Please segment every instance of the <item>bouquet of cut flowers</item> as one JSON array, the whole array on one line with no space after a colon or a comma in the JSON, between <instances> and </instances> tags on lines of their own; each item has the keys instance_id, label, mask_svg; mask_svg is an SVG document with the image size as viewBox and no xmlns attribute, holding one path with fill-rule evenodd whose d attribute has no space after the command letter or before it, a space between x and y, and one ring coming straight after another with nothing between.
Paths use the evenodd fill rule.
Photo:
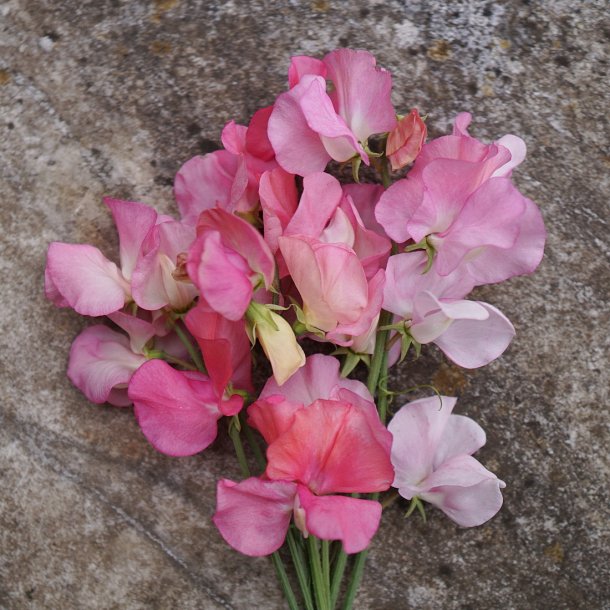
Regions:
<instances>
[{"instance_id":1,"label":"bouquet of cut flowers","mask_svg":"<svg viewBox=\"0 0 610 610\"><path fill-rule=\"evenodd\" d=\"M511 323L494 305L466 299L473 288L533 272L542 258L545 234L540 210L513 185L510 174L525 159L525 143L513 134L485 144L467 133L472 116L464 112L456 117L452 134L427 141L426 121L416 109L398 115L391 102L392 78L367 51L340 49L320 58L293 56L288 73L289 87L271 105L256 111L247 127L231 121L222 130L223 149L187 161L176 175L174 192L181 219L162 215L143 203L105 198L120 236L120 264L110 261L95 246L54 242L49 246L45 274L45 294L55 305L108 321L88 327L73 341L67 375L91 402L133 407L138 426L155 449L170 456L190 456L205 450L217 436L223 419L244 476L241 481L219 479L214 523L229 546L249 556L271 556L290 609L351 608L361 579L368 546L379 526L384 507L400 496L410 502L408 514L430 503L463 527L481 525L501 508L504 483L472 456L486 441L484 430L470 418L453 413L457 400L431 389L430 396L393 408L404 388L389 389L389 369L420 355L423 346L434 343L454 364L466 368L482 367L502 355L516 333ZM253 362L261 349L273 373L257 393L252 382ZM367 371L366 383L349 376Z\"/></svg>"}]
</instances>

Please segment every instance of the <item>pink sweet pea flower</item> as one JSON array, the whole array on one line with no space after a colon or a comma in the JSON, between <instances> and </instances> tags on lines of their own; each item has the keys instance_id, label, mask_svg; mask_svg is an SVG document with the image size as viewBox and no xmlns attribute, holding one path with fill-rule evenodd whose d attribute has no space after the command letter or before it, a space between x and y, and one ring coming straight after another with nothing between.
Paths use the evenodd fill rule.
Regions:
<instances>
[{"instance_id":1,"label":"pink sweet pea flower","mask_svg":"<svg viewBox=\"0 0 610 610\"><path fill-rule=\"evenodd\" d=\"M189 276L200 292L200 296L211 309L229 320L236 321L244 317L256 289L262 286L268 290L274 279L275 263L272 253L262 237L254 227L244 220L219 208L215 208L202 213L197 224L197 237L189 251L186 266Z\"/></svg>"},{"instance_id":2,"label":"pink sweet pea flower","mask_svg":"<svg viewBox=\"0 0 610 610\"><path fill-rule=\"evenodd\" d=\"M255 556L270 554L280 547L286 535L291 515L305 536L312 534L324 540L341 540L346 553L356 553L367 547L378 527L381 515L381 506L378 502L328 494L373 492L386 490L394 476L389 457L391 438L379 420L374 404L347 390L342 391L356 401L318 399L307 406L294 404L277 394L250 406L251 422L269 443L266 479L249 479L238 484L224 480L219 483L217 509L213 520L226 541L240 552Z\"/></svg>"},{"instance_id":3,"label":"pink sweet pea flower","mask_svg":"<svg viewBox=\"0 0 610 610\"><path fill-rule=\"evenodd\" d=\"M475 282L465 269L459 269L448 276L440 276L434 268L424 273L427 257L422 251L390 256L386 271L383 308L407 322L409 335L420 344L434 343L455 363L465 368L476 368L487 364L502 354L510 343L515 333L514 328L508 319L498 310L487 303L463 300L472 289Z\"/></svg>"},{"instance_id":4,"label":"pink sweet pea flower","mask_svg":"<svg viewBox=\"0 0 610 610\"><path fill-rule=\"evenodd\" d=\"M134 372L148 360L139 350L133 350L133 345L128 337L103 325L95 325L85 329L74 341L71 348L68 366L68 376L74 385L80 389L91 402L99 404L108 402L116 406L126 406L131 404L126 392L127 386Z\"/></svg>"},{"instance_id":5,"label":"pink sweet pea flower","mask_svg":"<svg viewBox=\"0 0 610 610\"><path fill-rule=\"evenodd\" d=\"M177 370L161 360L150 360L139 368L130 380L128 391L129 398L134 402L134 411L139 425L146 437L157 450L171 456L187 456L196 454L211 444L217 435L217 421L225 414L232 415L239 411L243 401L230 401L232 408L224 414L220 407L220 399L210 379L202 373Z\"/></svg>"},{"instance_id":6,"label":"pink sweet pea flower","mask_svg":"<svg viewBox=\"0 0 610 610\"><path fill-rule=\"evenodd\" d=\"M505 484L473 458L472 454L486 443L485 434L481 427L468 417L451 414L457 399L443 396L441 408L437 397L425 398L408 403L397 412L388 426L393 438L391 457L395 472L395 478L392 485L397 488L401 496L409 500L416 497L435 505L454 521L465 528L482 524L495 515L503 504L501 490Z\"/></svg>"},{"instance_id":7,"label":"pink sweet pea flower","mask_svg":"<svg viewBox=\"0 0 610 610\"><path fill-rule=\"evenodd\" d=\"M413 109L409 114L399 120L395 128L389 133L386 146L386 154L391 163L392 170L398 170L408 165L413 162L419 153L426 138L427 132L426 125L418 113L417 109Z\"/></svg>"},{"instance_id":8,"label":"pink sweet pea flower","mask_svg":"<svg viewBox=\"0 0 610 610\"><path fill-rule=\"evenodd\" d=\"M191 224L195 224L201 212L218 206L229 212L249 213L255 210L259 202L258 191L261 174L278 166L267 134L267 126L272 107L267 107L256 112L247 128L231 121L225 125L222 134L222 142L225 149L192 158L181 167L175 178L174 193L183 220Z\"/></svg>"},{"instance_id":9,"label":"pink sweet pea flower","mask_svg":"<svg viewBox=\"0 0 610 610\"><path fill-rule=\"evenodd\" d=\"M525 156L525 144L515 136L505 136L495 143L485 145L464 132L471 116L464 113L457 118L454 135L438 138L424 145L407 179L396 182L382 195L376 210L376 218L395 241L404 242L411 239L432 248L436 254L434 264L439 274L447 275L461 265L467 267L477 284L498 282L513 276L532 272L541 260L545 236L543 222L537 207L512 185L509 178L512 170Z\"/></svg>"},{"instance_id":10,"label":"pink sweet pea flower","mask_svg":"<svg viewBox=\"0 0 610 610\"><path fill-rule=\"evenodd\" d=\"M107 315L122 309L125 304L133 299L139 307L149 310L155 310L168 305L175 309L182 309L190 303L196 294L193 286L176 281L172 275L178 254L186 250L194 238L194 230L165 216L159 216L154 209L141 203L105 198L104 202L112 212L119 235L121 268L110 261L96 248L83 244L67 244L56 242L49 245L45 274L45 291L48 298L60 307L70 306L83 315L98 316Z\"/></svg>"},{"instance_id":11,"label":"pink sweet pea flower","mask_svg":"<svg viewBox=\"0 0 610 610\"><path fill-rule=\"evenodd\" d=\"M270 117L268 134L279 164L287 171L304 176L322 170L331 159L342 162L358 155L369 165L369 158L364 148L370 135L391 131L397 122L390 98L391 86L391 75L384 70L377 68L375 59L369 52L340 49L328 54L321 62L312 58L302 57L293 58L289 74L291 90L278 97ZM326 78L332 82L333 90L327 93Z\"/></svg>"}]
</instances>

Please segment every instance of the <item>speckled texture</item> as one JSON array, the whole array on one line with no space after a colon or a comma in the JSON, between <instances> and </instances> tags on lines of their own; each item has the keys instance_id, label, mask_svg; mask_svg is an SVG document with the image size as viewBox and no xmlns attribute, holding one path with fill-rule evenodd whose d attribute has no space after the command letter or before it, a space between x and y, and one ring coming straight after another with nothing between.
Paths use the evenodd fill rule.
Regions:
<instances>
[{"instance_id":1,"label":"speckled texture","mask_svg":"<svg viewBox=\"0 0 610 610\"><path fill-rule=\"evenodd\" d=\"M337 46L367 47L394 75L396 108L426 111L433 136L445 131L456 112L468 109L476 115L472 133L487 141L511 131L526 138L530 155L515 177L522 191L541 205L549 233L546 257L536 275L479 291L480 296L501 308L515 323L519 336L501 360L482 370L463 374L432 351L392 382L395 389L429 381L459 396L457 411L475 417L488 432L488 444L478 457L508 483L502 513L486 526L463 531L432 509L426 526L416 517L403 520L404 505L390 507L373 547L357 608L381 610L594 609L609 608L607 390L608 386L608 208L607 47L610 30L603 1L411 2L357 0L352 2L134 0L80 1L5 0L0 7L0 130L2 333L0 459L0 608L242 609L283 607L269 562L240 557L225 545L210 523L217 476L239 477L229 445L221 442L194 459L171 459L155 453L140 434L130 411L90 405L64 377L70 341L86 323L71 311L56 310L42 298L44 255L48 241L89 242L116 254L116 239L100 197L104 194L143 200L165 211L175 211L170 190L174 173L191 155L216 148L223 123L232 118L242 122L283 89L290 54L321 54Z\"/></svg>"}]
</instances>

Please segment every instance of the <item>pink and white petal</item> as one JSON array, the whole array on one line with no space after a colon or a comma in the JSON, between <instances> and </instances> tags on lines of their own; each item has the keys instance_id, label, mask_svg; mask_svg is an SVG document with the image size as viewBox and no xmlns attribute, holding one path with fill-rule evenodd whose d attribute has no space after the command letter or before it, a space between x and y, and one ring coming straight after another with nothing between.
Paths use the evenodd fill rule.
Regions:
<instances>
[{"instance_id":1,"label":"pink and white petal","mask_svg":"<svg viewBox=\"0 0 610 610\"><path fill-rule=\"evenodd\" d=\"M442 396L440 400L435 396L410 402L403 406L394 416L388 425L388 429L393 436L391 459L395 470L395 476L393 484L405 498L410 499L412 495L405 495L404 488L411 489L415 487L433 471L433 460L448 421L457 399L452 397Z\"/></svg>"},{"instance_id":2,"label":"pink and white petal","mask_svg":"<svg viewBox=\"0 0 610 610\"><path fill-rule=\"evenodd\" d=\"M292 56L288 73L289 87L291 89L298 84L302 76L307 75L317 75L326 78L327 72L327 68L323 61L307 56Z\"/></svg>"},{"instance_id":3,"label":"pink and white petal","mask_svg":"<svg viewBox=\"0 0 610 610\"><path fill-rule=\"evenodd\" d=\"M139 425L145 436L157 450L171 456L187 456L196 454L211 444L217 436L217 420L222 416L217 406L218 401L211 383L207 377L202 374L176 370L162 360L150 360L138 369L129 382L128 395L134 403L134 411Z\"/></svg>"},{"instance_id":4,"label":"pink and white petal","mask_svg":"<svg viewBox=\"0 0 610 610\"><path fill-rule=\"evenodd\" d=\"M539 265L543 255L546 236L544 224L539 208L530 200L524 197L525 211L519 222L519 234L513 246L507 249L490 246L482 249L480 253L466 263L466 268L478 285L500 282L515 276L532 273Z\"/></svg>"},{"instance_id":5,"label":"pink and white petal","mask_svg":"<svg viewBox=\"0 0 610 610\"><path fill-rule=\"evenodd\" d=\"M141 203L110 198L106 197L104 201L112 213L119 235L121 270L124 277L129 280L137 262L139 251L146 236L150 230L157 222L157 212L151 207Z\"/></svg>"},{"instance_id":6,"label":"pink and white petal","mask_svg":"<svg viewBox=\"0 0 610 610\"><path fill-rule=\"evenodd\" d=\"M433 459L433 468L437 469L445 462L457 456L471 455L486 444L486 434L479 424L470 418L462 415L452 414L449 418Z\"/></svg>"},{"instance_id":7,"label":"pink and white petal","mask_svg":"<svg viewBox=\"0 0 610 610\"><path fill-rule=\"evenodd\" d=\"M323 231L340 204L343 196L341 186L337 179L330 175L323 172L316 172L306 176L303 181L303 193L292 218L286 227L284 234L288 236L293 235L303 235L317 239Z\"/></svg>"},{"instance_id":8,"label":"pink and white petal","mask_svg":"<svg viewBox=\"0 0 610 610\"><path fill-rule=\"evenodd\" d=\"M388 236L398 243L404 242L412 237L408 228L408 224L416 211L423 202L424 188L423 182L410 179L404 179L396 182L383 193L375 209L375 216L380 225L384 228Z\"/></svg>"},{"instance_id":9,"label":"pink and white petal","mask_svg":"<svg viewBox=\"0 0 610 610\"><path fill-rule=\"evenodd\" d=\"M113 389L120 389L126 387L135 371L146 362L146 358L140 354L135 354L130 348L130 343L128 337L103 325L95 325L85 329L74 341L71 347L67 373L73 384L81 390L90 401L99 404L103 403L113 398L113 403L124 407L131 402L118 401L119 396L113 393Z\"/></svg>"},{"instance_id":10,"label":"pink and white petal","mask_svg":"<svg viewBox=\"0 0 610 610\"><path fill-rule=\"evenodd\" d=\"M268 464L266 473L269 478L296 480L306 485L314 492L320 494L382 491L388 488L394 475L386 443L378 443L377 436L387 432L379 420L374 424L379 430L371 431L371 420L357 407L348 403L337 401L318 400L307 407L295 412L292 426L272 443L267 450Z\"/></svg>"},{"instance_id":11,"label":"pink and white petal","mask_svg":"<svg viewBox=\"0 0 610 610\"><path fill-rule=\"evenodd\" d=\"M338 540L342 542L344 551L349 554L357 553L368 547L380 524L382 508L379 502L342 496L329 495L325 496L314 496L304 485L298 485L298 491L299 501L305 512L305 521L308 532L323 540Z\"/></svg>"},{"instance_id":12,"label":"pink and white petal","mask_svg":"<svg viewBox=\"0 0 610 610\"><path fill-rule=\"evenodd\" d=\"M489 316L486 320L466 319L456 319L443 334L436 338L434 342L444 353L451 360L460 366L471 369L483 366L499 357L506 349L515 335L515 330L508 318L493 306L485 303L478 303L487 310Z\"/></svg>"},{"instance_id":13,"label":"pink and white petal","mask_svg":"<svg viewBox=\"0 0 610 610\"><path fill-rule=\"evenodd\" d=\"M95 247L84 244L71 244L52 242L48 247L45 275L45 293L51 301L61 306L65 303L82 315L97 316L105 315L121 309L130 295L130 286L114 263L110 261Z\"/></svg>"},{"instance_id":14,"label":"pink and white petal","mask_svg":"<svg viewBox=\"0 0 610 610\"><path fill-rule=\"evenodd\" d=\"M189 160L181 167L176 176L174 186L174 195L183 220L193 225L197 222L200 213L217 205L230 210L232 204L231 195L233 184L240 160L238 156L224 150L218 150L203 156L197 156Z\"/></svg>"},{"instance_id":15,"label":"pink and white petal","mask_svg":"<svg viewBox=\"0 0 610 610\"><path fill-rule=\"evenodd\" d=\"M500 509L503 503L503 498L500 490L506 485L497 478L483 480L472 487L448 486L443 486L422 495L422 499L435 505L439 508L451 519L462 527L471 527L481 525L493 517Z\"/></svg>"},{"instance_id":16,"label":"pink and white petal","mask_svg":"<svg viewBox=\"0 0 610 610\"><path fill-rule=\"evenodd\" d=\"M326 55L323 60L328 69L328 78L334 83L334 90L331 94L336 111L344 119L359 141L364 142L373 134L392 131L396 124L396 116L391 101L392 78L390 72L376 67L375 57L366 51L359 51L348 49L338 49Z\"/></svg>"},{"instance_id":17,"label":"pink and white petal","mask_svg":"<svg viewBox=\"0 0 610 610\"><path fill-rule=\"evenodd\" d=\"M295 483L284 481L269 481L252 477L238 483L223 478L218 482L216 511L212 520L225 540L233 549L250 556L262 556L271 554L281 547L286 536L291 519L297 487Z\"/></svg>"},{"instance_id":18,"label":"pink and white petal","mask_svg":"<svg viewBox=\"0 0 610 610\"><path fill-rule=\"evenodd\" d=\"M267 444L270 444L291 427L294 422L294 416L297 411L303 408L303 404L290 400L279 394L260 398L248 407L248 424L260 432Z\"/></svg>"},{"instance_id":19,"label":"pink and white petal","mask_svg":"<svg viewBox=\"0 0 610 610\"><path fill-rule=\"evenodd\" d=\"M269 119L268 136L275 152L277 161L282 168L291 173L304 176L314 172L322 172L331 158L323 144L319 135L309 126L299 102L299 99L306 84L299 83L295 88L279 96L276 101L271 115Z\"/></svg>"},{"instance_id":20,"label":"pink and white petal","mask_svg":"<svg viewBox=\"0 0 610 610\"><path fill-rule=\"evenodd\" d=\"M453 520L464 527L480 525L495 515L502 505L502 496L500 490L506 485L476 460L470 456L457 456L441 465L432 475L422 482L421 486L424 491L418 495L424 500L433 504L438 507Z\"/></svg>"},{"instance_id":21,"label":"pink and white petal","mask_svg":"<svg viewBox=\"0 0 610 610\"><path fill-rule=\"evenodd\" d=\"M511 160L500 167L493 173L491 177L510 177L513 169L522 163L525 158L527 150L525 142L519 137L511 134L507 134L498 140L496 144L507 148L511 154Z\"/></svg>"}]
</instances>

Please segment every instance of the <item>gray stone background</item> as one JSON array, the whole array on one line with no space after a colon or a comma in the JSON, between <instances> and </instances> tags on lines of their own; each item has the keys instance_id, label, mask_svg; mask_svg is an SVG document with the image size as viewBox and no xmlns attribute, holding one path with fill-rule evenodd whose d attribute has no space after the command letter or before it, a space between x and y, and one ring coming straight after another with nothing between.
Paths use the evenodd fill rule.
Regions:
<instances>
[{"instance_id":1,"label":"gray stone background","mask_svg":"<svg viewBox=\"0 0 610 610\"><path fill-rule=\"evenodd\" d=\"M607 46L610 33L606 2L550 1L298 1L96 0L5 0L0 6L1 33L0 84L1 277L0 604L1 608L250 609L283 607L269 562L241 557L226 546L210 522L218 476L240 477L230 447L222 441L194 458L172 459L156 453L141 435L130 411L91 405L64 377L70 341L88 322L69 310L57 310L42 298L45 249L49 241L89 242L116 256L116 237L101 200L102 194L141 200L175 213L171 187L176 169L191 156L216 148L223 124L232 117L243 123L284 88L290 54L322 54L340 45L369 49L394 76L396 109L427 112L432 135L444 134L457 111L471 110L475 117L472 133L487 142L509 132L526 139L530 155L514 176L522 191L540 204L548 229L547 253L538 273L479 291L479 297L500 307L517 326L518 336L502 359L481 370L463 373L432 350L392 381L395 389L433 380L442 391L459 395L458 411L474 417L488 431L488 444L477 457L508 483L501 513L485 526L464 531L431 509L427 526L417 517L403 520L404 505L390 507L373 546L357 607L363 609L594 609L610 607L608 556L608 361L608 205Z\"/></svg>"}]
</instances>

